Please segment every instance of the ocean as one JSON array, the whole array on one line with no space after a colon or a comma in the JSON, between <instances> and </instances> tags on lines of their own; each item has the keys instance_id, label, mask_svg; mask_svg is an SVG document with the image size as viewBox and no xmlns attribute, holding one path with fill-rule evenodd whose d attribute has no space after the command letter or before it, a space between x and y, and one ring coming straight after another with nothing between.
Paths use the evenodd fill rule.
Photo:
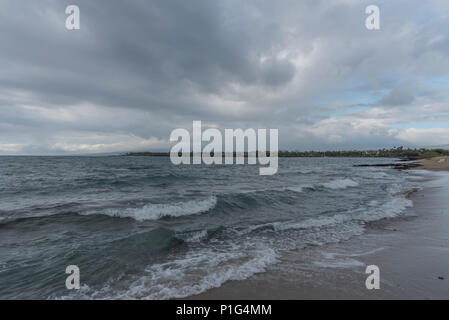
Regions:
<instances>
[{"instance_id":1,"label":"ocean","mask_svg":"<svg viewBox=\"0 0 449 320\"><path fill-rule=\"evenodd\" d=\"M166 157L140 157L110 156L106 157L0 157L0 299L165 299L189 297L220 286L229 280L243 280L279 264L281 256L286 252L313 246L318 250L331 243L342 242L364 233L371 222L401 216L413 204L406 192L417 186L413 172L395 170L384 167L353 167L357 164L393 162L389 159L332 158L280 158L278 174L271 176L259 176L259 165L173 165ZM80 290L68 290L65 286L67 265L76 265L80 268L81 286Z\"/></svg>"}]
</instances>

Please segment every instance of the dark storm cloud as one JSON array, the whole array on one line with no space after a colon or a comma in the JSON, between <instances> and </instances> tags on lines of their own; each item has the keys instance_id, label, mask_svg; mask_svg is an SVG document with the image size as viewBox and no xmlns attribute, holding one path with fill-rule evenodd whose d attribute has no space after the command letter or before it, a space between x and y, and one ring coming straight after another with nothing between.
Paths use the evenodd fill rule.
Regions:
<instances>
[{"instance_id":1,"label":"dark storm cloud","mask_svg":"<svg viewBox=\"0 0 449 320\"><path fill-rule=\"evenodd\" d=\"M170 96L183 93L192 88L209 93L220 93L223 83L234 81L246 84L281 85L291 80L294 70L288 61L274 60L261 64L257 63L259 48L253 47L250 35L245 34L246 27L232 24L218 1L128 1L125 6L123 1L76 1L81 9L82 27L80 31L68 32L63 28L65 5L59 1L33 1L9 2L0 22L4 35L1 46L3 64L15 63L2 73L1 82L2 87L13 89L18 88L31 91L53 104L72 104L78 101L89 101L101 104L150 108L183 107L169 101ZM271 35L264 33L268 40Z\"/></svg>"}]
</instances>

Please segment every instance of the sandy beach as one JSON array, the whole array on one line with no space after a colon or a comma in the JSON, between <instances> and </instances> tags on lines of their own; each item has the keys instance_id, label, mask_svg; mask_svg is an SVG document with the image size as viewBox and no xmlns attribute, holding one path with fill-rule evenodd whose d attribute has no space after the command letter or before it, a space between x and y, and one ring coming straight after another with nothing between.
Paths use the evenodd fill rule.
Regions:
<instances>
[{"instance_id":1,"label":"sandy beach","mask_svg":"<svg viewBox=\"0 0 449 320\"><path fill-rule=\"evenodd\" d=\"M190 299L449 299L449 198L449 172L417 171L422 189L409 195L414 204L400 218L386 219L368 225L364 234L336 244L329 245L319 250L313 247L285 253L278 264L264 273L257 274L245 281L231 281L218 288L210 290ZM377 290L367 290L365 286L366 276L365 271L367 265L376 265L380 268L381 288ZM423 167L440 171L449 164L449 160L431 159L422 161Z\"/></svg>"},{"instance_id":2,"label":"sandy beach","mask_svg":"<svg viewBox=\"0 0 449 320\"><path fill-rule=\"evenodd\" d=\"M449 157L447 156L443 156L441 157L437 157L429 159L424 159L416 161L420 166L420 170L421 169L436 171L449 171Z\"/></svg>"}]
</instances>

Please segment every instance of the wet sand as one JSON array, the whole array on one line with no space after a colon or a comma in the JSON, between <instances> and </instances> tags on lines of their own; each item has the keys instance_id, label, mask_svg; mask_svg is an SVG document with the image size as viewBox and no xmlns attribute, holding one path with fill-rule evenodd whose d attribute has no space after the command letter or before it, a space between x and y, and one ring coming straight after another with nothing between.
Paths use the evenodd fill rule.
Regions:
<instances>
[{"instance_id":1,"label":"wet sand","mask_svg":"<svg viewBox=\"0 0 449 320\"><path fill-rule=\"evenodd\" d=\"M280 262L263 273L257 274L244 281L230 281L219 287L189 299L449 299L449 173L423 171L423 189L410 195L414 203L413 207L408 209L401 218L387 219L368 225L365 233L344 242L320 247L313 247L285 253ZM380 290L366 290L365 281L368 275L365 273L366 265L377 265L380 269Z\"/></svg>"}]
</instances>

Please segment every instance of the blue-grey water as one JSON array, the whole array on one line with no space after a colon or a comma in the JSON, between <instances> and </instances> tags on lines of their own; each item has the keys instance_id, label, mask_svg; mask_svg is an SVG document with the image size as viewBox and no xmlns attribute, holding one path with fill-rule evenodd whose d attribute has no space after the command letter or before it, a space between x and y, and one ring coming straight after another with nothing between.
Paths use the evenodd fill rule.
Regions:
<instances>
[{"instance_id":1,"label":"blue-grey water","mask_svg":"<svg viewBox=\"0 0 449 320\"><path fill-rule=\"evenodd\" d=\"M364 232L368 222L399 216L412 204L403 193L411 187L409 173L381 167L356 168L353 164L391 162L391 159L297 158L280 158L278 174L271 176L260 176L257 165L233 165L211 166L202 165L174 166L167 157L117 157L0 157L0 298L51 299L59 298L132 299L165 299L191 296L221 285L228 280L243 280L278 263L283 251L343 241ZM81 275L81 290L69 291L65 286L67 265L78 265Z\"/></svg>"}]
</instances>

